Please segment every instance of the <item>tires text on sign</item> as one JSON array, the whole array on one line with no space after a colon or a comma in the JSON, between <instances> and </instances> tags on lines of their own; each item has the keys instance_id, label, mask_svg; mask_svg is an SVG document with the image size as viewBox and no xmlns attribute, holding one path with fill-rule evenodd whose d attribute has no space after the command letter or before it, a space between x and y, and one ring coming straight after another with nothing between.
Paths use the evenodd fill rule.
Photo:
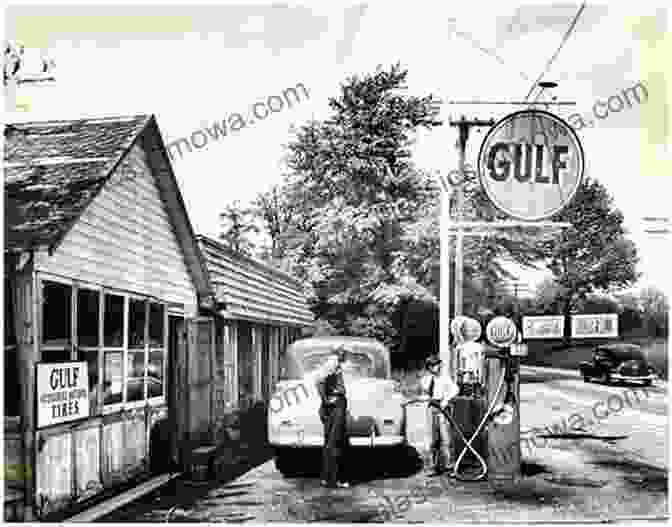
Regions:
<instances>
[{"instance_id":1,"label":"tires text on sign","mask_svg":"<svg viewBox=\"0 0 672 527\"><path fill-rule=\"evenodd\" d=\"M495 207L510 216L521 220L534 221L545 219L562 210L573 198L581 182L584 172L584 153L578 137L572 128L558 117L548 112L537 110L524 110L509 115L498 122L488 133L481 146L478 162L479 179L487 195Z\"/></svg>"},{"instance_id":2,"label":"tires text on sign","mask_svg":"<svg viewBox=\"0 0 672 527\"><path fill-rule=\"evenodd\" d=\"M561 339L564 335L564 316L523 316L522 322L524 339Z\"/></svg>"},{"instance_id":3,"label":"tires text on sign","mask_svg":"<svg viewBox=\"0 0 672 527\"><path fill-rule=\"evenodd\" d=\"M513 321L505 317L496 317L488 323L486 330L486 335L489 341L494 345L498 347L506 347L512 344L515 340L517 336L517 329Z\"/></svg>"},{"instance_id":4,"label":"tires text on sign","mask_svg":"<svg viewBox=\"0 0 672 527\"><path fill-rule=\"evenodd\" d=\"M61 363L37 363L37 428L58 424L89 417L89 391L88 368L87 362L65 362Z\"/></svg>"},{"instance_id":5,"label":"tires text on sign","mask_svg":"<svg viewBox=\"0 0 672 527\"><path fill-rule=\"evenodd\" d=\"M571 334L572 338L611 338L618 337L618 314L591 314L589 315L572 315L571 320Z\"/></svg>"}]
</instances>

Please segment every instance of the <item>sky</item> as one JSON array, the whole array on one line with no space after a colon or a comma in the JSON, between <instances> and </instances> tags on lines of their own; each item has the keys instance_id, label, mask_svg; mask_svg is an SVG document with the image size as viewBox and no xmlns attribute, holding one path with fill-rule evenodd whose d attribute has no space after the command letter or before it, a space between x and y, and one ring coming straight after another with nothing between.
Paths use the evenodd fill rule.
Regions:
<instances>
[{"instance_id":1,"label":"sky","mask_svg":"<svg viewBox=\"0 0 672 527\"><path fill-rule=\"evenodd\" d=\"M379 2L248 3L187 5L146 2L144 6L119 4L94 7L43 2L40 6L10 6L5 14L6 37L22 41L32 61L44 52L54 59L56 82L18 87L16 99L24 111L13 111L7 118L16 121L154 113L167 144L235 113L249 114L250 106L302 83L310 97L205 146L174 159L173 166L195 231L212 236L219 235L219 214L227 203L238 200L244 203L281 180L283 148L291 138L290 127L328 116L327 100L350 75L366 73L399 62L409 70L408 94L433 94L444 100L522 101L558 47L580 3L509 3ZM566 118L575 112L589 117L595 101L603 101L640 81L647 86L649 97L644 103L613 113L578 132L586 155L586 174L602 181L625 216L625 225L640 254L641 285L668 286L669 237L644 233L644 216L670 217L669 197L672 193L672 83L670 15L661 5L640 3L587 4L575 28L543 79L559 82L551 94L561 101L576 101L575 109L555 106L555 113ZM446 173L457 166L456 131L445 126L418 134L414 149L416 166L435 173ZM440 118L448 120L451 115L497 119L521 107L498 105L442 106ZM466 159L474 165L483 134L472 133ZM532 288L544 274L515 270Z\"/></svg>"}]
</instances>

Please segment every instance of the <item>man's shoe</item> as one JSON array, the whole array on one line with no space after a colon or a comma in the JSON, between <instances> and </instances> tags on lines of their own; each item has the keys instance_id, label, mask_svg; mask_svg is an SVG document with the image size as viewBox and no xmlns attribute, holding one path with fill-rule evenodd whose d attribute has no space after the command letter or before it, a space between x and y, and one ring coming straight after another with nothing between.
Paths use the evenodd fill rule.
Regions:
<instances>
[{"instance_id":1,"label":"man's shoe","mask_svg":"<svg viewBox=\"0 0 672 527\"><path fill-rule=\"evenodd\" d=\"M350 486L348 482L337 482L336 486L339 488L349 488Z\"/></svg>"},{"instance_id":2,"label":"man's shoe","mask_svg":"<svg viewBox=\"0 0 672 527\"><path fill-rule=\"evenodd\" d=\"M327 481L325 480L321 480L320 483L321 486L324 487L328 487L329 485Z\"/></svg>"}]
</instances>

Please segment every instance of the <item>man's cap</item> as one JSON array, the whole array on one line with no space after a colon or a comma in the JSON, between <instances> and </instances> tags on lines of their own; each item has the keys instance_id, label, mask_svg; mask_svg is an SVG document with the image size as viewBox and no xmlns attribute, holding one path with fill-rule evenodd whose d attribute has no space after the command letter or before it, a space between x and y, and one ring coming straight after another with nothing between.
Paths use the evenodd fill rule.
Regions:
<instances>
[{"instance_id":1,"label":"man's cap","mask_svg":"<svg viewBox=\"0 0 672 527\"><path fill-rule=\"evenodd\" d=\"M438 365L442 363L442 361L438 356L434 355L427 358L425 362L426 367L430 367Z\"/></svg>"}]
</instances>

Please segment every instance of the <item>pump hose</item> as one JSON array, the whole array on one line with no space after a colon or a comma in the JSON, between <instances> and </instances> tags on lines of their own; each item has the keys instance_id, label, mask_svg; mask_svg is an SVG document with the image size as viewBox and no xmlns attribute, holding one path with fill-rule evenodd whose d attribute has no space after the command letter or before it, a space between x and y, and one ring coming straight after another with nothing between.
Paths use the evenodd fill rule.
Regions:
<instances>
[{"instance_id":1,"label":"pump hose","mask_svg":"<svg viewBox=\"0 0 672 527\"><path fill-rule=\"evenodd\" d=\"M506 367L502 372L495 394L486 413L468 441L461 428L455 421L452 415L445 409L440 406L437 401L430 400L429 405L438 408L448 419L465 445L457 459L453 469L452 476L460 481L469 482L473 482L481 480L487 475L488 469L486 461L484 459L472 445L474 441L478 436L492 413L497 403L498 398L505 383L506 373ZM470 478L466 478L460 475L459 467L469 449L477 458L481 466L481 471L476 477ZM409 404L418 400L411 400L405 404Z\"/></svg>"}]
</instances>

